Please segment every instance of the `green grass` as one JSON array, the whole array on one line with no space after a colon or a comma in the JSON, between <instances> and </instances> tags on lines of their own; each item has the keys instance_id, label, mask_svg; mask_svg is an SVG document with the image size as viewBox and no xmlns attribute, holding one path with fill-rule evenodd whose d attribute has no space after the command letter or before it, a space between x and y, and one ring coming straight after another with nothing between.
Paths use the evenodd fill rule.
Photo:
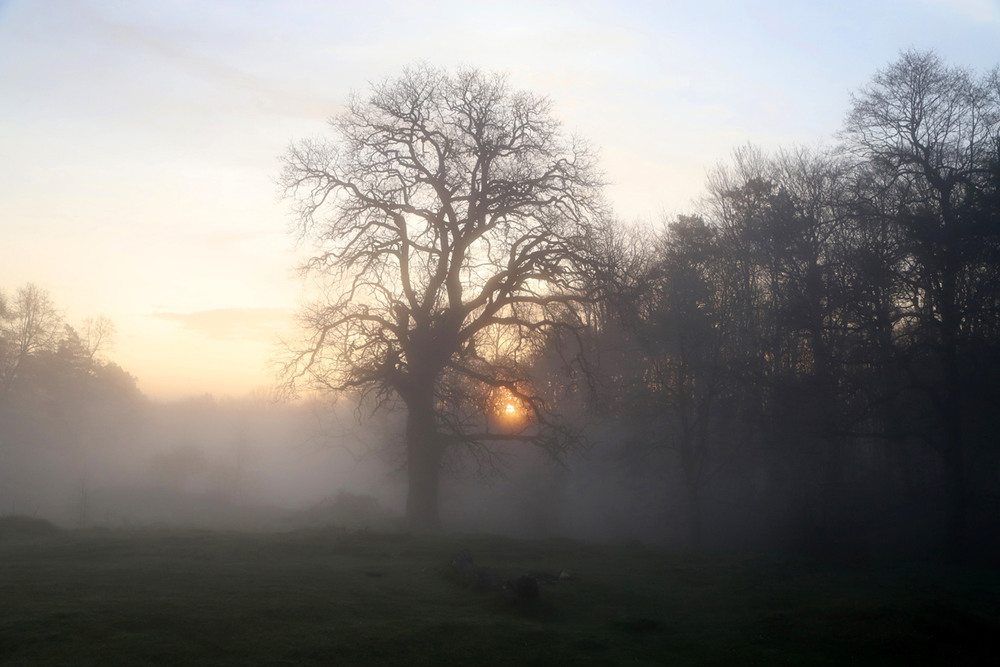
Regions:
<instances>
[{"instance_id":1,"label":"green grass","mask_svg":"<svg viewBox=\"0 0 1000 667\"><path fill-rule=\"evenodd\" d=\"M56 533L0 534L0 665L830 665L993 664L1000 624L1000 574L994 570L916 565L840 568L774 556L747 554L688 555L634 545L595 545L562 540L526 541L484 536L421 536L329 530L278 534L249 534L196 531L68 531ZM470 550L477 562L512 576L527 570L570 571L577 579L543 587L538 600L522 601L464 586L447 573L448 556L461 547Z\"/></svg>"}]
</instances>

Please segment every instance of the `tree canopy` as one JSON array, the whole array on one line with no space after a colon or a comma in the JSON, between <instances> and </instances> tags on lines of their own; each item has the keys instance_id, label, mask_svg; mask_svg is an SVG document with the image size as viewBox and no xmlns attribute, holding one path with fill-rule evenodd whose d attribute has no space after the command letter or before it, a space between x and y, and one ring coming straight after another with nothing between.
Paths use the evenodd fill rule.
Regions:
<instances>
[{"instance_id":1,"label":"tree canopy","mask_svg":"<svg viewBox=\"0 0 1000 667\"><path fill-rule=\"evenodd\" d=\"M294 202L298 234L316 249L303 268L325 279L325 299L303 311L301 318L310 339L292 353L286 372L290 386L359 391L383 404L401 401L407 410L406 442L409 474L408 518L417 525L437 524L437 475L442 456L452 445L461 445L485 462L490 456L489 444L502 440L530 440L557 452L572 439L524 371L553 329L576 326L575 308L585 297L589 278L584 259L601 212L601 185L592 152L584 142L563 135L546 98L510 88L505 77L468 69L453 74L421 66L374 87L369 96L352 98L347 110L330 122L334 138L301 141L288 149L282 180L286 195Z\"/></svg>"}]
</instances>

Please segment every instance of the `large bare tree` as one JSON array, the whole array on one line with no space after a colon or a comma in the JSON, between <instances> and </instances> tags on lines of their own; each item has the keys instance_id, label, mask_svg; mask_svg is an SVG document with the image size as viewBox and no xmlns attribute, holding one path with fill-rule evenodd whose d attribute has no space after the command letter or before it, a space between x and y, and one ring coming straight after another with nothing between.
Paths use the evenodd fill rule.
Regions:
<instances>
[{"instance_id":1,"label":"large bare tree","mask_svg":"<svg viewBox=\"0 0 1000 667\"><path fill-rule=\"evenodd\" d=\"M505 77L466 69L453 74L422 65L374 87L368 97L354 97L345 112L330 121L334 137L296 142L285 156L282 182L286 196L294 202L299 237L316 249L303 268L324 277L326 297L300 313L309 340L292 352L285 374L290 387L359 392L383 405L402 404L406 411L405 441L409 484L406 513L411 526L438 526L438 480L444 454L461 446L488 464L492 445L503 440L534 442L557 454L573 440L550 409L542 383L529 381L525 368L554 329L577 326L576 308L585 297L586 275L584 256L601 210L600 183L588 146L561 133L547 99L511 89Z\"/></svg>"}]
</instances>

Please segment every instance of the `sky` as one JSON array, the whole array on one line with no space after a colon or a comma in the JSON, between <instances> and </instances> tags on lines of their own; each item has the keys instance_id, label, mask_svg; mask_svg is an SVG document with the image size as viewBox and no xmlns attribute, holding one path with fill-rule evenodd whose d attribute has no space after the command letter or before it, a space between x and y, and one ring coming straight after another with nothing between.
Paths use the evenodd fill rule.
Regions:
<instances>
[{"instance_id":1,"label":"sky","mask_svg":"<svg viewBox=\"0 0 1000 667\"><path fill-rule=\"evenodd\" d=\"M748 141L765 149L834 142L854 92L907 48L934 49L949 63L984 71L1000 63L1000 0L730 1L549 0L488 2L273 0L0 0L0 288L9 293L29 281L46 289L72 325L102 314L114 322L118 336L109 357L137 377L141 390L157 399L194 395L237 396L272 385L277 338L294 336L294 315L306 292L295 267L303 251L293 243L289 203L278 198L279 159L293 140L329 135L327 122L350 97L418 62L449 68L468 66L507 73L512 86L548 96L566 130L585 138L600 151L608 198L621 220L650 224L695 209L709 170Z\"/></svg>"}]
</instances>

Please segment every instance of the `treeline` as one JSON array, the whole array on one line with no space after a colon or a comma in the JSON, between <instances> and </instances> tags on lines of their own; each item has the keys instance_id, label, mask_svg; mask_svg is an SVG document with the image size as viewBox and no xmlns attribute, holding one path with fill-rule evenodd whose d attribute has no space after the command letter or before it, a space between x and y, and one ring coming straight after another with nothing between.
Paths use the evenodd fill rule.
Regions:
<instances>
[{"instance_id":1,"label":"treeline","mask_svg":"<svg viewBox=\"0 0 1000 667\"><path fill-rule=\"evenodd\" d=\"M108 436L100 430L103 423L118 423L137 407L142 397L134 377L115 363L105 359L104 354L112 344L115 331L113 323L105 317L89 319L78 329L67 323L47 292L33 284L26 284L9 295L0 292L0 409L3 438L9 446L15 441L30 440L33 447L51 446L68 447L82 440L99 440Z\"/></svg>"},{"instance_id":2,"label":"treeline","mask_svg":"<svg viewBox=\"0 0 1000 667\"><path fill-rule=\"evenodd\" d=\"M114 326L108 319L101 317L87 320L79 329L69 325L46 291L33 284L27 284L8 293L0 292L0 513L31 512L33 508L24 506L26 500L47 492L43 480L50 479L52 468L65 468L69 462L79 465L89 457L107 456L109 452L126 446L133 434L143 399L134 377L103 356L113 340Z\"/></svg>"},{"instance_id":3,"label":"treeline","mask_svg":"<svg viewBox=\"0 0 1000 667\"><path fill-rule=\"evenodd\" d=\"M608 521L625 524L624 514L655 502L657 522L635 521L647 536L670 539L680 531L687 544L769 545L846 558L893 552L952 556L1000 552L1000 419L995 408L1000 392L1000 76L947 65L933 53L909 51L853 96L849 115L834 147L771 151L745 146L711 175L701 209L672 220L659 232L613 225L603 234L586 224L556 240L546 225L530 225L521 237L499 235L468 258L433 246L453 233L426 209L426 247L373 222L372 206L394 212L396 191L339 212L360 249L340 271L376 270L368 285L378 298L342 301L309 312L316 336L300 357L320 389L369 390L380 406L408 396L428 410L426 423L378 439L406 445L406 462L426 453L412 518L436 524L438 474L446 447L471 453L479 469L497 463L483 442L503 441L519 452L531 438L531 416L549 414L514 366L532 357L536 385L557 387L556 411L572 417L600 455L519 493L529 515L560 531L569 515L609 505ZM0 513L28 510L9 500L31 498L61 474L82 526L93 522L93 470L121 468L116 484L147 482L172 498L197 494L240 506L248 502L302 502L305 473L286 461L287 485L264 494L263 469L276 476L271 451L306 438L311 415L264 410L265 401L230 408L207 401L149 409L130 374L101 356L113 329L105 319L68 327L44 291L30 285L0 296ZM435 259L415 263L414 281L451 256L458 277L466 260L493 258L467 279L474 283L494 268L508 280L485 280L483 304L447 303L428 288L429 301L416 309L417 291L393 293L396 249L402 244ZM574 174L557 172L553 195L525 197L513 181L527 167L524 157L511 161L492 192L472 170L473 195L507 197L533 221L537 206L564 197L590 207L591 179L580 177L578 201L565 184ZM455 152L453 168L481 164L468 155L496 150L488 136L471 133L471 153ZM359 159L346 165L381 184L381 164ZM555 372L566 361L577 362L587 392ZM458 336L440 332L486 311L485 323ZM479 103L468 87L443 87L434 94ZM465 78L503 97L502 81L466 73ZM508 401L521 423L490 430ZM389 238L382 244L354 231L358 219ZM382 125L376 107L360 107L354 121ZM550 328L563 337L540 358L536 353ZM420 70L402 81L447 81L435 72ZM389 136L384 157L410 167ZM425 171L405 186L427 197ZM551 442L570 442L571 429L560 428ZM524 153L544 163L532 138ZM564 298L541 296L547 280ZM343 479L328 488L363 491ZM159 505L144 516L174 516ZM585 270L562 273L570 258ZM507 327L521 332L510 339L497 333ZM343 324L337 348L329 332ZM517 113L497 120L519 124Z\"/></svg>"},{"instance_id":4,"label":"treeline","mask_svg":"<svg viewBox=\"0 0 1000 667\"><path fill-rule=\"evenodd\" d=\"M852 96L850 114L834 148L767 151L745 146L711 175L701 211L672 220L661 233L617 233L604 242L595 279L594 336L591 342L597 410L630 433L621 446L625 461L677 483L690 543L697 545L726 517L768 523L786 545L811 552L860 556L880 545L961 554L995 544L1000 524L1000 412L1000 83L996 69L985 76L943 63L934 53L909 51Z\"/></svg>"},{"instance_id":5,"label":"treeline","mask_svg":"<svg viewBox=\"0 0 1000 667\"><path fill-rule=\"evenodd\" d=\"M319 423L313 404L276 405L268 391L259 390L242 397L216 399L208 394L170 402L151 400L140 392L136 378L109 359L116 327L105 317L90 318L77 327L67 324L61 310L44 289L28 284L0 294L0 516L15 514L48 519L66 527L160 525L180 525L208 527L279 528L333 518L348 523L359 518L345 516L365 487L355 479L364 466L346 464L354 459L331 448L347 438L334 427L341 413L323 414L333 424ZM373 499L360 516L370 519L377 514ZM291 509L318 504L311 512L295 513ZM365 467L366 479L375 475Z\"/></svg>"}]
</instances>

